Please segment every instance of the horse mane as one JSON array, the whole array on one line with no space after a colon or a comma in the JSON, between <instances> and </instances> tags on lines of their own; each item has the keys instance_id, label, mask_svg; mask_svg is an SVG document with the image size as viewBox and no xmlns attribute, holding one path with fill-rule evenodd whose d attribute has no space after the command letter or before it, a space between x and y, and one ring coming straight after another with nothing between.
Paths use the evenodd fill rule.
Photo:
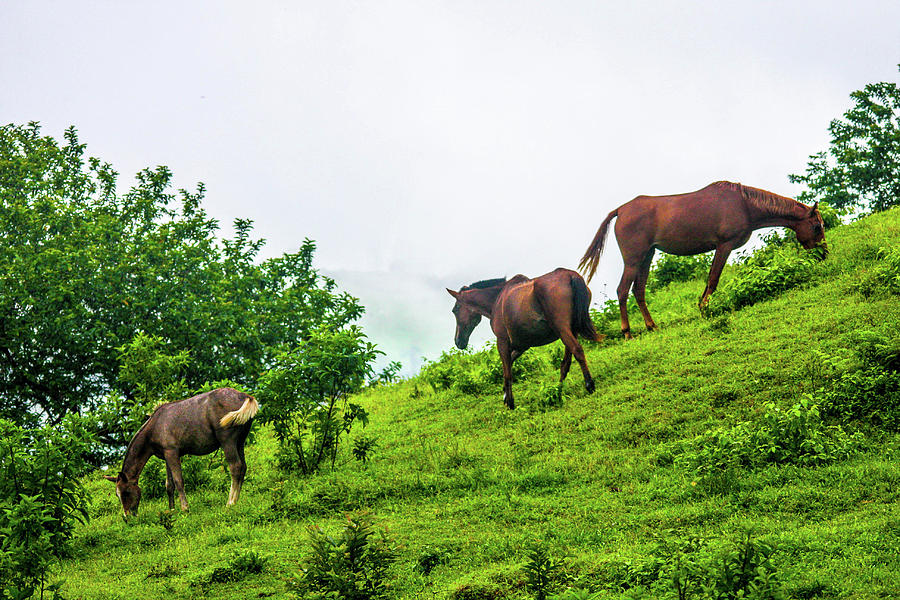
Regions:
<instances>
[{"instance_id":1,"label":"horse mane","mask_svg":"<svg viewBox=\"0 0 900 600\"><path fill-rule=\"evenodd\" d=\"M508 279L504 278L499 278L483 280L473 283L468 286L465 286L465 289L483 289L495 287L506 283Z\"/></svg>"},{"instance_id":2,"label":"horse mane","mask_svg":"<svg viewBox=\"0 0 900 600\"><path fill-rule=\"evenodd\" d=\"M790 198L786 197L761 189L736 183L724 181L714 183L719 187L725 187L734 191L739 191L746 202L758 210L766 214L791 218L797 218L797 208L802 204Z\"/></svg>"}]
</instances>

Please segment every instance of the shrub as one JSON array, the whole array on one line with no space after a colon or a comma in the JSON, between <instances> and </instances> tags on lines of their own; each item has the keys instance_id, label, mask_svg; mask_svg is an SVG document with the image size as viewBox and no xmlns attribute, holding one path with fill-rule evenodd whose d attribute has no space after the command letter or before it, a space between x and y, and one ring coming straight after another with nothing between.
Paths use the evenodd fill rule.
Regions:
<instances>
[{"instance_id":1,"label":"shrub","mask_svg":"<svg viewBox=\"0 0 900 600\"><path fill-rule=\"evenodd\" d=\"M767 260L754 260L738 266L732 271L731 275L713 296L713 300L709 307L710 314L715 315L730 311L734 311L774 297L811 279L813 275L813 268L817 260L807 254L798 255L780 252L772 254Z\"/></svg>"},{"instance_id":2,"label":"shrub","mask_svg":"<svg viewBox=\"0 0 900 600\"><path fill-rule=\"evenodd\" d=\"M258 554L255 550L246 549L234 552L226 565L217 567L194 583L194 585L205 586L215 583L224 583L240 581L249 575L261 573L264 569L268 559Z\"/></svg>"},{"instance_id":3,"label":"shrub","mask_svg":"<svg viewBox=\"0 0 900 600\"><path fill-rule=\"evenodd\" d=\"M388 597L389 588L386 578L386 572L396 557L396 550L383 531L376 535L367 516L363 515L358 517L348 517L341 534L336 537L328 536L317 527L310 528L311 554L305 559L300 577L291 584L292 591L299 597L313 599L368 600Z\"/></svg>"},{"instance_id":4,"label":"shrub","mask_svg":"<svg viewBox=\"0 0 900 600\"><path fill-rule=\"evenodd\" d=\"M483 349L477 352L466 350L462 351L455 349L443 352L438 360L426 362L419 376L436 390L452 389L464 394L473 395L483 392L485 388L492 387L502 384L503 380L502 364L494 344L486 344ZM519 382L527 380L536 375L543 374L550 366L548 351L544 349L532 349L519 356L512 366L513 380Z\"/></svg>"},{"instance_id":5,"label":"shrub","mask_svg":"<svg viewBox=\"0 0 900 600\"><path fill-rule=\"evenodd\" d=\"M367 425L369 415L362 407L349 401L349 396L362 388L372 371L372 364L378 352L357 327L334 331L319 329L295 348L283 350L276 355L273 368L262 375L259 381L259 394L262 407L260 418L265 423L271 423L279 445L278 464L282 469L299 471L304 474L315 473L324 463L334 466L340 441L349 433L356 422Z\"/></svg>"},{"instance_id":6,"label":"shrub","mask_svg":"<svg viewBox=\"0 0 900 600\"><path fill-rule=\"evenodd\" d=\"M839 426L826 426L821 417L819 407L807 396L787 410L783 410L768 402L763 416L757 422L742 422L730 428L709 431L689 442L674 459L675 465L694 472L696 477L693 484L708 493L725 493L732 490L738 479L740 469L758 468L771 464L796 464L806 466L826 464L849 456L858 449L860 434L849 435Z\"/></svg>"},{"instance_id":7,"label":"shrub","mask_svg":"<svg viewBox=\"0 0 900 600\"><path fill-rule=\"evenodd\" d=\"M857 421L890 431L900 431L900 338L892 327L886 327L882 330L860 330L853 333L853 354L848 358L821 356L813 368L822 384L814 394L814 400L821 406L823 415L845 422Z\"/></svg>"},{"instance_id":8,"label":"shrub","mask_svg":"<svg viewBox=\"0 0 900 600\"><path fill-rule=\"evenodd\" d=\"M198 489L207 486L212 480L211 470L212 466L212 461L219 457L219 462L222 462L221 455L217 453L207 456L198 456L186 455L180 458L185 486L191 489ZM140 476L140 483L143 497L150 499L166 497L166 472L164 460L151 459L146 465Z\"/></svg>"},{"instance_id":9,"label":"shrub","mask_svg":"<svg viewBox=\"0 0 900 600\"><path fill-rule=\"evenodd\" d=\"M653 291L658 290L674 282L689 281L693 279L706 277L712 264L712 253L708 253L691 256L680 256L663 253L651 269L647 284L647 291Z\"/></svg>"},{"instance_id":10,"label":"shrub","mask_svg":"<svg viewBox=\"0 0 900 600\"><path fill-rule=\"evenodd\" d=\"M651 558L642 565L632 566L634 589L629 590L628 597L636 599L646 597L685 600L724 600L729 599L781 600L784 596L772 558L776 549L766 543L754 540L748 532L740 541L714 546L696 537L683 538L678 536L660 542Z\"/></svg>"},{"instance_id":11,"label":"shrub","mask_svg":"<svg viewBox=\"0 0 900 600\"><path fill-rule=\"evenodd\" d=\"M551 587L561 573L561 563L550 555L545 545L540 542L535 542L529 548L526 562L523 568L526 576L526 587L536 600L546 600Z\"/></svg>"},{"instance_id":12,"label":"shrub","mask_svg":"<svg viewBox=\"0 0 900 600\"><path fill-rule=\"evenodd\" d=\"M867 271L861 280L854 285L853 289L867 298L884 294L900 294L900 247L895 246L888 248L879 248L876 257L881 262Z\"/></svg>"},{"instance_id":13,"label":"shrub","mask_svg":"<svg viewBox=\"0 0 900 600\"><path fill-rule=\"evenodd\" d=\"M77 479L85 474L88 466L84 458L95 442L87 432L82 422L74 417L67 417L61 425L28 431L0 419L0 540L0 598L28 598L39 589L45 591L48 571L54 561L68 555L75 524L88 520L88 495Z\"/></svg>"}]
</instances>

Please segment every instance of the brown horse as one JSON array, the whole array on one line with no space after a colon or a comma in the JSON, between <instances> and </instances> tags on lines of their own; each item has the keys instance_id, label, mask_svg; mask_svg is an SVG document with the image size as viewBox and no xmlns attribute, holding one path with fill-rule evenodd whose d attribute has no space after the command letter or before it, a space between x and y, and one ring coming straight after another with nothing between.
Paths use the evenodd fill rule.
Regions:
<instances>
[{"instance_id":1,"label":"brown horse","mask_svg":"<svg viewBox=\"0 0 900 600\"><path fill-rule=\"evenodd\" d=\"M515 407L511 386L513 362L528 348L548 344L560 338L566 348L560 369L560 383L567 377L573 354L582 369L586 391L593 393L595 386L587 365L583 349L575 335L594 341L600 340L589 315L591 294L581 276L574 271L560 268L533 280L519 274L509 280L503 279L484 280L462 288L458 291L446 290L457 300L452 310L456 319L455 345L461 350L467 347L470 334L483 316L488 318L497 340L497 348L502 362L504 381L504 401L509 410Z\"/></svg>"},{"instance_id":2,"label":"brown horse","mask_svg":"<svg viewBox=\"0 0 900 600\"><path fill-rule=\"evenodd\" d=\"M254 417L258 410L258 403L253 397L231 388L219 388L187 399L160 405L138 431L128 446L122 468L117 477L105 477L116 484L116 493L120 500L126 517L137 513L141 496L139 476L149 458L154 455L166 462L166 488L170 509L174 509L174 494L177 489L182 510L188 510L183 481L180 457L184 455L206 455L221 447L230 468L232 484L226 505L232 505L237 501L246 472L244 445Z\"/></svg>"},{"instance_id":3,"label":"brown horse","mask_svg":"<svg viewBox=\"0 0 900 600\"><path fill-rule=\"evenodd\" d=\"M617 290L621 319L621 327L626 338L631 339L626 303L633 284L633 292L648 330L657 328L646 306L645 289L652 260L656 249L675 255L693 255L716 250L705 289L698 304L703 311L717 286L721 272L731 251L745 244L753 231L761 228L777 226L790 228L795 232L798 240L806 249L821 245L825 251L823 221L815 203L812 207L767 191L721 180L695 192L669 196L639 196L614 210L605 218L579 264L579 270L585 273L590 281L596 271L610 222L616 216L615 234L624 262L623 274Z\"/></svg>"}]
</instances>

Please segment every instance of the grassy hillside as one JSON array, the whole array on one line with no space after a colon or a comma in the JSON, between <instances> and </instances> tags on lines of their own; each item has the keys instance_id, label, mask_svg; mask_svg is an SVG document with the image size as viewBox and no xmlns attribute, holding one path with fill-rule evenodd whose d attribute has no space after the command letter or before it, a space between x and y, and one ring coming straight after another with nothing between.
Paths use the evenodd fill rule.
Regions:
<instances>
[{"instance_id":1,"label":"grassy hillside","mask_svg":"<svg viewBox=\"0 0 900 600\"><path fill-rule=\"evenodd\" d=\"M388 574L393 598L533 598L528 575L545 571L548 594L568 598L678 598L673 580L689 586L682 596L694 598L742 551L755 550L757 584L790 598L900 598L900 510L898 502L900 438L888 407L872 415L885 390L854 393L877 373L891 374L870 361L890 362L898 345L899 297L871 279L900 235L900 211L893 210L829 232L830 258L809 267L807 280L771 299L705 319L696 311L701 281L673 284L649 297L660 332L644 333L638 316L631 322L637 339L626 342L616 335L617 321L598 323L611 337L586 349L598 391L586 396L577 367L570 374L560 399L554 395L559 345L531 350L521 359L524 371L514 386L519 409L503 408L495 353L450 354L429 369L436 388L422 377L367 391L359 399L370 412L370 425L361 433L378 441L366 465L342 455L336 470L307 479L284 476L273 467L274 442L269 431L258 427L255 444L248 447L249 475L239 505L224 509L229 479L218 466L205 486L188 491L191 513L167 518L165 498L144 499L139 517L125 524L110 484L97 475L86 482L93 494L92 520L77 532L74 556L59 568L64 598L231 598L290 597L288 587L309 552L310 526L337 533L347 516L366 512L400 549ZM722 277L723 286L739 275L729 266ZM447 347L453 339L448 306ZM542 556L556 567L541 569Z\"/></svg>"}]
</instances>

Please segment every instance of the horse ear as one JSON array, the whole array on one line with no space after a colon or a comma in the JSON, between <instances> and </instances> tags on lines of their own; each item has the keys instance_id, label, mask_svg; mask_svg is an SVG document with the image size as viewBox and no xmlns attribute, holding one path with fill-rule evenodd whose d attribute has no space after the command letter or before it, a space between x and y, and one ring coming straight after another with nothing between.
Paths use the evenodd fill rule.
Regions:
<instances>
[{"instance_id":1,"label":"horse ear","mask_svg":"<svg viewBox=\"0 0 900 600\"><path fill-rule=\"evenodd\" d=\"M112 476L106 475L103 478L114 483L118 482L117 481L117 478Z\"/></svg>"},{"instance_id":2,"label":"horse ear","mask_svg":"<svg viewBox=\"0 0 900 600\"><path fill-rule=\"evenodd\" d=\"M810 214L811 217L818 209L818 201L816 201L811 209Z\"/></svg>"},{"instance_id":3,"label":"horse ear","mask_svg":"<svg viewBox=\"0 0 900 600\"><path fill-rule=\"evenodd\" d=\"M459 293L455 291L448 289L450 288L445 288L451 296L458 300L459 298Z\"/></svg>"}]
</instances>

